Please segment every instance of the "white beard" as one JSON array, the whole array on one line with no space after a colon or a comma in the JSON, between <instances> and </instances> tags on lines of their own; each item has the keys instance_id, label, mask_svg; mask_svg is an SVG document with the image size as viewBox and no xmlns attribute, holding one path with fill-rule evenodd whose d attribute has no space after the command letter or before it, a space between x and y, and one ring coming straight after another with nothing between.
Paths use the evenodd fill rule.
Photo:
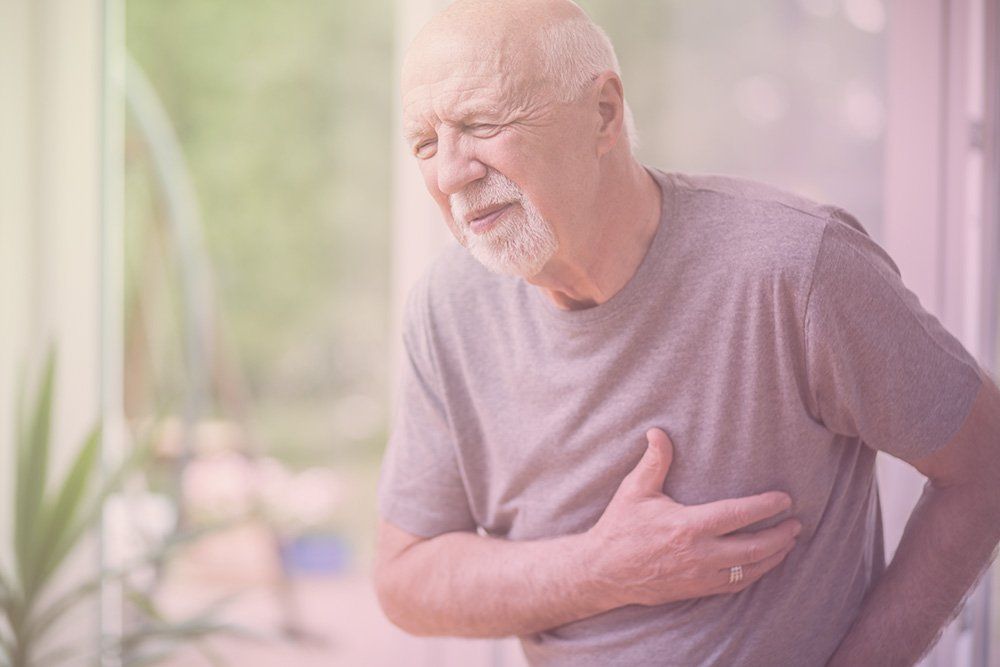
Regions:
<instances>
[{"instance_id":1,"label":"white beard","mask_svg":"<svg viewBox=\"0 0 1000 667\"><path fill-rule=\"evenodd\" d=\"M466 190L453 196L451 200L452 215L461 231L463 243L474 257L489 270L495 273L525 277L531 277L539 273L559 247L552 227L512 181L495 171L490 170L485 178L473 184ZM513 202L491 229L482 234L475 234L470 228L466 216L472 211L497 204Z\"/></svg>"}]
</instances>

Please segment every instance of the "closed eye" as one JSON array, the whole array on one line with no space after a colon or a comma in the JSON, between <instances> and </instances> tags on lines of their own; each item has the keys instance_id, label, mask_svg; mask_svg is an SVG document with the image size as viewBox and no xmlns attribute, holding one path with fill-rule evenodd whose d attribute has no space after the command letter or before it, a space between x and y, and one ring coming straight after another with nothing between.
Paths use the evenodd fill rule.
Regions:
<instances>
[{"instance_id":1,"label":"closed eye","mask_svg":"<svg viewBox=\"0 0 1000 667\"><path fill-rule=\"evenodd\" d=\"M469 130L478 136L486 136L486 137L495 135L504 126L497 124L490 124L482 123L480 124L475 124L467 126Z\"/></svg>"},{"instance_id":2,"label":"closed eye","mask_svg":"<svg viewBox=\"0 0 1000 667\"><path fill-rule=\"evenodd\" d=\"M429 139L419 143L414 149L414 155L419 158L425 159L433 156L436 151L437 139Z\"/></svg>"}]
</instances>

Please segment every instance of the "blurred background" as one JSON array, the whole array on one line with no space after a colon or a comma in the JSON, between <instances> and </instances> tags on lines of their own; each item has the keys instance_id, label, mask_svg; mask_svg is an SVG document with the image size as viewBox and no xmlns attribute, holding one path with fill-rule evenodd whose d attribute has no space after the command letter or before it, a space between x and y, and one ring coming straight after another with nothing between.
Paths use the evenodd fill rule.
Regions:
<instances>
[{"instance_id":1,"label":"blurred background","mask_svg":"<svg viewBox=\"0 0 1000 667\"><path fill-rule=\"evenodd\" d=\"M400 310L410 283L451 239L400 136L397 91L400 54L420 26L446 3L436 1L0 0L0 494L0 598L7 614L0 626L0 655L17 666L18 646L30 646L36 664L131 664L198 665L524 665L517 642L407 637L381 615L369 579L376 521L375 484L393 410ZM641 161L668 171L735 174L762 180L851 211L899 264L904 281L990 371L1000 368L1000 2L996 0L699 0L579 1L616 45L639 133ZM988 575L925 664L1000 665L1000 593ZM902 463L879 459L883 507L890 555L923 481ZM73 532L57 519L68 506L93 506L98 528ZM65 561L30 566L49 543L65 546ZM48 350L57 352L49 386L45 374ZM86 436L98 421L103 428L89 450ZM51 433L36 427L51 413Z\"/></svg>"}]
</instances>

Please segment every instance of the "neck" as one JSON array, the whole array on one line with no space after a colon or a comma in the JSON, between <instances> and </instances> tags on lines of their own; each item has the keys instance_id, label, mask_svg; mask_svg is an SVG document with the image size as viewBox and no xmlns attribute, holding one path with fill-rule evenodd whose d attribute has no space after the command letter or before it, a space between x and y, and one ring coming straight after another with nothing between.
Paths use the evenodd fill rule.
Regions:
<instances>
[{"instance_id":1,"label":"neck","mask_svg":"<svg viewBox=\"0 0 1000 667\"><path fill-rule=\"evenodd\" d=\"M607 301L623 288L634 275L650 247L661 217L662 195L658 184L642 165L630 158L628 164L615 175L604 178L600 184L591 226L570 238L560 240L560 249L539 273L525 280L539 288L562 310L578 310L593 307Z\"/></svg>"}]
</instances>

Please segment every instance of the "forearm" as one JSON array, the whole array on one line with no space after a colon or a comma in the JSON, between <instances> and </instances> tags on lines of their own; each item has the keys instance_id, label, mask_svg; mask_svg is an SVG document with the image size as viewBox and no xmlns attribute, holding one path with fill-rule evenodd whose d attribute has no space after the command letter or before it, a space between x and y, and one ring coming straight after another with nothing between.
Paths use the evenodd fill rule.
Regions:
<instances>
[{"instance_id":1,"label":"forearm","mask_svg":"<svg viewBox=\"0 0 1000 667\"><path fill-rule=\"evenodd\" d=\"M473 637L500 637L533 633L594 615L618 606L588 577L586 537L582 534L537 541L514 542L470 533L456 532L444 534L410 548L393 563L391 577L380 589L380 600L389 618L402 629L417 635L443 635Z\"/></svg>"},{"instance_id":2,"label":"forearm","mask_svg":"<svg viewBox=\"0 0 1000 667\"><path fill-rule=\"evenodd\" d=\"M937 488L928 483L908 522L895 557L866 598L859 615L829 663L828 667L863 665L912 665L924 654L943 626L955 613L964 596L987 566L1000 535L1000 519L992 494L973 491L966 487Z\"/></svg>"}]
</instances>

